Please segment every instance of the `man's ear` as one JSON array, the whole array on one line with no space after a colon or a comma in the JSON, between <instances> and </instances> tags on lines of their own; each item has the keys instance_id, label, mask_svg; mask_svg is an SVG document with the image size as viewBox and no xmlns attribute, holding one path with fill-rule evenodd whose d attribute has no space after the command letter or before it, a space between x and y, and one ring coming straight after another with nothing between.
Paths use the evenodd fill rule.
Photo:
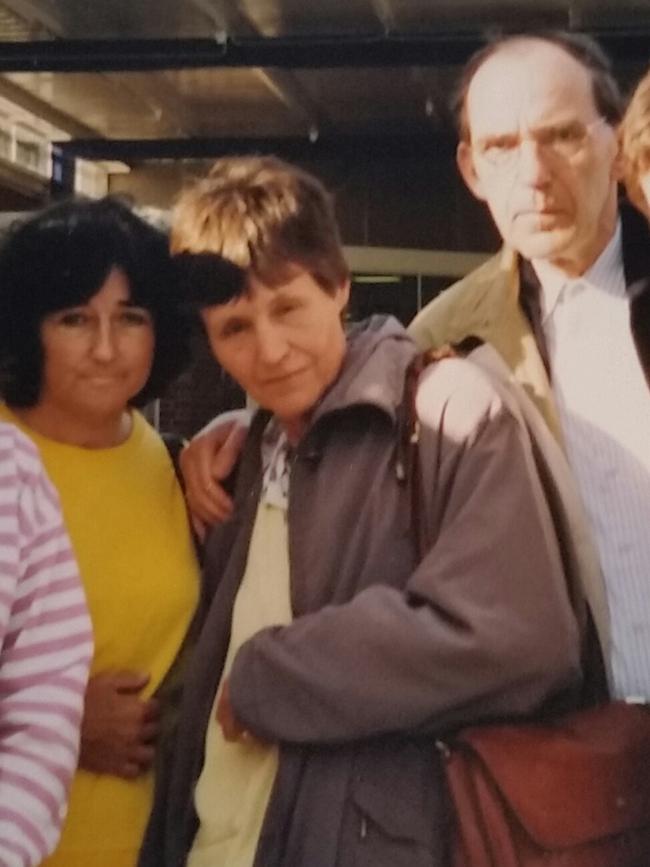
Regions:
<instances>
[{"instance_id":1,"label":"man's ear","mask_svg":"<svg viewBox=\"0 0 650 867\"><path fill-rule=\"evenodd\" d=\"M617 149L612 164L612 179L619 183L624 181L624 161L620 136L616 135L612 144Z\"/></svg>"},{"instance_id":2,"label":"man's ear","mask_svg":"<svg viewBox=\"0 0 650 867\"><path fill-rule=\"evenodd\" d=\"M485 200L485 195L482 182L476 171L473 152L469 143L465 141L460 141L457 147L456 156L457 165L465 183L472 193L476 197L480 200Z\"/></svg>"}]
</instances>

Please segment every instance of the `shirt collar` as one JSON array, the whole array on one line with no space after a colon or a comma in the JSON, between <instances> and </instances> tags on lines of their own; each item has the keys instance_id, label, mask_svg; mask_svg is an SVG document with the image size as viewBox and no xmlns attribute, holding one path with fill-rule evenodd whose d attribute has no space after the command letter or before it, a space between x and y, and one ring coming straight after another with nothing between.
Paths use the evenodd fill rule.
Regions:
<instances>
[{"instance_id":1,"label":"shirt collar","mask_svg":"<svg viewBox=\"0 0 650 867\"><path fill-rule=\"evenodd\" d=\"M271 417L264 431L261 444L262 464L263 476L261 498L266 504L286 509L288 505L288 497L291 456L292 452L284 429L276 417Z\"/></svg>"},{"instance_id":2,"label":"shirt collar","mask_svg":"<svg viewBox=\"0 0 650 867\"><path fill-rule=\"evenodd\" d=\"M623 273L622 246L622 236L621 223L619 219L614 233L606 247L598 258L586 272L580 280L588 283L594 287L615 295L625 294L625 281ZM620 271L620 279L613 279L613 275L617 275Z\"/></svg>"},{"instance_id":3,"label":"shirt collar","mask_svg":"<svg viewBox=\"0 0 650 867\"><path fill-rule=\"evenodd\" d=\"M625 295L625 282L622 257L622 237L621 224L619 219L614 233L598 258L582 276L575 278L569 277L561 270L545 260L532 260L532 265L538 277L541 287L542 319L546 320L551 316L566 288L572 286L587 285L615 295Z\"/></svg>"}]
</instances>

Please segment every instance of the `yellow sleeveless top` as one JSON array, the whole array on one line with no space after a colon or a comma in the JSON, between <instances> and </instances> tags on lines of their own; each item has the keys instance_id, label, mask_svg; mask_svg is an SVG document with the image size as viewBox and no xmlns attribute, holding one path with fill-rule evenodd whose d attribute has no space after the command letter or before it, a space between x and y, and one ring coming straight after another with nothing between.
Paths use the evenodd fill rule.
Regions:
<instances>
[{"instance_id":1,"label":"yellow sleeveless top","mask_svg":"<svg viewBox=\"0 0 650 867\"><path fill-rule=\"evenodd\" d=\"M20 427L38 446L49 475L60 494L65 519L79 564L94 628L95 652L91 675L110 670L128 669L151 674L142 696L153 694L173 662L191 619L198 599L199 573L182 493L164 444L140 414L134 411L132 433L124 444L107 449L87 449L55 442L26 427L6 406L0 405L0 417ZM49 867L134 867L152 803L154 775L150 772L133 781L78 770L72 784L68 813L58 850L43 863Z\"/></svg>"}]
</instances>

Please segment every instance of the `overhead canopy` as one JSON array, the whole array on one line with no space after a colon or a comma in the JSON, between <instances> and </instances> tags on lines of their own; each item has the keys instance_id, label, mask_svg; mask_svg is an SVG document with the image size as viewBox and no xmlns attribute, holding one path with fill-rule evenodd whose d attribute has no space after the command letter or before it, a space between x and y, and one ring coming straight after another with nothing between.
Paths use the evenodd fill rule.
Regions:
<instances>
[{"instance_id":1,"label":"overhead canopy","mask_svg":"<svg viewBox=\"0 0 650 867\"><path fill-rule=\"evenodd\" d=\"M318 150L353 153L403 147L431 147L432 138L442 146L452 136L448 102L460 66L490 30L554 27L584 30L598 36L615 61L617 73L625 86L636 78L650 61L650 2L631 0L427 0L154 0L0 0L0 93L38 114L72 137L65 149L95 159L119 159L130 164L146 159L212 156L232 149L253 148L261 141L266 148L298 157Z\"/></svg>"}]
</instances>

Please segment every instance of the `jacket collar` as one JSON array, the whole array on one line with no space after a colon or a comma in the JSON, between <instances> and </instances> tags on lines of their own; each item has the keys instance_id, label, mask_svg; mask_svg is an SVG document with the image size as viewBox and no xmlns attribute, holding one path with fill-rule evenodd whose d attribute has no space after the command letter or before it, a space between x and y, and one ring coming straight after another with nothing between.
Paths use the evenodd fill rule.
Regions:
<instances>
[{"instance_id":1,"label":"jacket collar","mask_svg":"<svg viewBox=\"0 0 650 867\"><path fill-rule=\"evenodd\" d=\"M402 403L406 369L419 350L399 322L391 316L375 315L350 327L346 335L346 351L341 369L335 381L322 397L313 412L309 427L302 439L303 444L311 441L310 450L314 444L313 435L315 428L320 428L322 422L333 415L355 407L371 407L383 413L392 424L397 423L399 410ZM251 426L251 439L258 441L271 416L268 411L259 409L256 413Z\"/></svg>"},{"instance_id":2,"label":"jacket collar","mask_svg":"<svg viewBox=\"0 0 650 867\"><path fill-rule=\"evenodd\" d=\"M402 401L405 371L417 351L415 345L402 326L391 316L375 315L351 327L347 333L346 352L342 367L336 380L320 401L313 414L312 425L332 413L336 413L355 406L370 406L383 412L394 421Z\"/></svg>"},{"instance_id":3,"label":"jacket collar","mask_svg":"<svg viewBox=\"0 0 650 867\"><path fill-rule=\"evenodd\" d=\"M452 320L452 334L458 333L464 335L471 333L489 340L507 312L518 306L519 283L517 273L519 259L516 253L508 247L503 247L500 252L489 259L465 279L472 283L472 306L470 311L463 305L458 305L455 316Z\"/></svg>"},{"instance_id":4,"label":"jacket collar","mask_svg":"<svg viewBox=\"0 0 650 867\"><path fill-rule=\"evenodd\" d=\"M646 281L650 276L650 232L646 218L635 208L623 199L620 204L619 210L622 230L622 255L626 286L629 290L640 280ZM520 291L520 302L525 311L525 294L540 293L540 283L534 269L528 260L519 257Z\"/></svg>"},{"instance_id":5,"label":"jacket collar","mask_svg":"<svg viewBox=\"0 0 650 867\"><path fill-rule=\"evenodd\" d=\"M626 201L620 203L620 215L622 230L622 256L627 290L631 297L650 289L650 233L646 219L637 210ZM540 298L541 288L540 282L534 269L529 261L519 257L519 278L518 282L519 302L530 324L547 371L550 371L545 337L542 325L542 318Z\"/></svg>"}]
</instances>

